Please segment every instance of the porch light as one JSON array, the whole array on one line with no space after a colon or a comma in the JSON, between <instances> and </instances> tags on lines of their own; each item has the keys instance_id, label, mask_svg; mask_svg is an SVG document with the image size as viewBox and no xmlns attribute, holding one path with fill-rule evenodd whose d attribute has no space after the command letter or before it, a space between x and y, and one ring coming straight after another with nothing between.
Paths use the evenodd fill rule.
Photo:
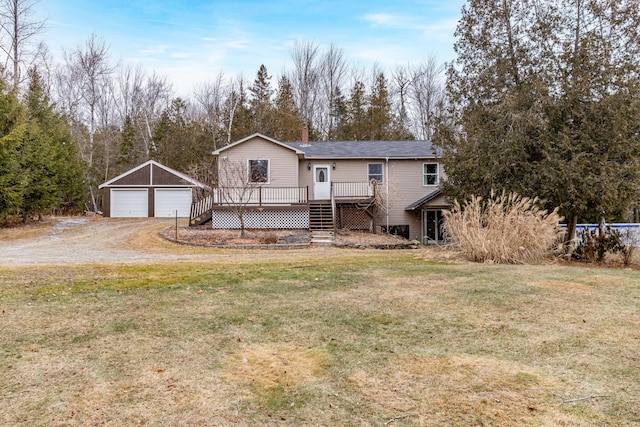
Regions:
<instances>
[{"instance_id":1,"label":"porch light","mask_svg":"<svg viewBox=\"0 0 640 427\"><path fill-rule=\"evenodd\" d=\"M336 168L336 162L333 162L332 165L332 169L335 170Z\"/></svg>"},{"instance_id":2,"label":"porch light","mask_svg":"<svg viewBox=\"0 0 640 427\"><path fill-rule=\"evenodd\" d=\"M308 162L307 166L308 170L311 170L311 162Z\"/></svg>"}]
</instances>

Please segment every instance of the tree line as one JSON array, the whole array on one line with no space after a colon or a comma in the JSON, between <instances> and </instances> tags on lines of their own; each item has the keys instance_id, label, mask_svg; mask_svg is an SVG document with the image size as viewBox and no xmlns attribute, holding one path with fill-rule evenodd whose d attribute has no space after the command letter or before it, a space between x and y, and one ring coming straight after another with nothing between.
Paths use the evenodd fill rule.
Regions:
<instances>
[{"instance_id":1,"label":"tree line","mask_svg":"<svg viewBox=\"0 0 640 427\"><path fill-rule=\"evenodd\" d=\"M463 200L472 195L489 197L492 191L516 192L524 196L539 197L550 211L557 207L568 223L567 237L572 237L576 222L593 222L629 219L629 212L638 207L640 192L640 4L634 0L467 0L457 27L455 49L458 58L447 66L448 115L440 116L436 141L444 150L444 167L448 176L442 188L449 197Z\"/></svg>"},{"instance_id":2,"label":"tree line","mask_svg":"<svg viewBox=\"0 0 640 427\"><path fill-rule=\"evenodd\" d=\"M210 183L213 178L211 151L258 131L282 141L299 140L304 125L314 140L431 139L442 148L444 168L443 191L453 201L502 190L540 199L549 210L558 207L568 222L624 219L640 198L640 4L635 0L467 0L456 30L456 60L443 66L431 57L419 64L401 65L390 71L375 66L367 71L351 63L342 49L334 44L323 47L311 42L296 42L290 50L291 65L274 77L263 63L252 79L218 73L195 85L189 96L177 97L168 78L112 60L107 43L95 34L65 52L62 62L54 63L38 38L46 28L32 16L38 0L0 0L0 47L5 57L0 90L5 110L1 158L0 215L40 213L73 206L75 195L56 196L65 202L44 202L38 207L19 207L28 182L38 179L19 176L19 170L35 173L28 163L27 150L17 149L31 133L12 132L30 119L29 94L35 91L48 120L55 121L60 137L46 137L64 147L61 152L75 153L81 176L74 172L74 185L83 187L84 209L96 210L101 206L97 185L151 158ZM40 153L32 143L29 151Z\"/></svg>"},{"instance_id":3,"label":"tree line","mask_svg":"<svg viewBox=\"0 0 640 427\"><path fill-rule=\"evenodd\" d=\"M5 66L1 71L5 95L11 92L20 98L27 86L26 70L33 69L39 74L43 92L51 102L52 111L64 118L70 141L76 149L82 168L87 210L97 211L101 203L97 185L147 160L153 159L207 182L214 180L210 152L256 132L284 141L300 140L303 126L307 127L312 140L359 140L426 139L433 134L436 114L443 106L442 66L433 58L427 58L423 63L400 66L389 72L375 66L369 70L353 65L340 47L334 44L321 48L318 44L299 41L290 50L291 68L276 76L270 75L265 64L260 64L253 80L242 75L230 76L215 72L207 81L196 83L188 96L177 96L170 81L165 76L113 60L107 42L94 33L76 46L65 49L62 61L55 63L48 54L46 44L36 42L47 31L44 23L34 18L38 0L0 0L0 48L4 54Z\"/></svg>"}]
</instances>

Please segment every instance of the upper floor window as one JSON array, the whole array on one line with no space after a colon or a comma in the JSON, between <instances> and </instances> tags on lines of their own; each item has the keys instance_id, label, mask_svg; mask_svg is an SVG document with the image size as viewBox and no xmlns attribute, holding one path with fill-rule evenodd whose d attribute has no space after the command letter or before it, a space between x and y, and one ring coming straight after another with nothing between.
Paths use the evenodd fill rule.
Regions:
<instances>
[{"instance_id":1,"label":"upper floor window","mask_svg":"<svg viewBox=\"0 0 640 427\"><path fill-rule=\"evenodd\" d=\"M439 185L439 178L438 163L424 163L423 166L423 185L427 186L428 185Z\"/></svg>"},{"instance_id":2,"label":"upper floor window","mask_svg":"<svg viewBox=\"0 0 640 427\"><path fill-rule=\"evenodd\" d=\"M368 166L368 181L374 180L379 183L383 181L383 164L381 163L369 163Z\"/></svg>"},{"instance_id":3,"label":"upper floor window","mask_svg":"<svg viewBox=\"0 0 640 427\"><path fill-rule=\"evenodd\" d=\"M269 160L249 160L249 179L251 183L269 183Z\"/></svg>"}]
</instances>

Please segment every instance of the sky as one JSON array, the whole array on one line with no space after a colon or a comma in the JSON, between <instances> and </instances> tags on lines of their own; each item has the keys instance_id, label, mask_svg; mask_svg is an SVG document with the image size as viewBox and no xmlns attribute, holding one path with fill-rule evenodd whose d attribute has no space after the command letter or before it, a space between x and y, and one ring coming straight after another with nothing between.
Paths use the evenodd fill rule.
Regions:
<instances>
[{"instance_id":1,"label":"sky","mask_svg":"<svg viewBox=\"0 0 640 427\"><path fill-rule=\"evenodd\" d=\"M55 60L61 60L63 49L71 50L80 46L94 33L107 44L113 62L142 67L146 72L168 77L178 95L189 96L198 84L211 80L220 73L230 77L239 74L252 81L262 63L267 67L269 74L278 76L293 68L290 52L295 42L315 43L322 51L332 43L343 50L351 66L370 70L375 63L389 73L395 66L421 62L432 56L442 63L454 59L453 45L455 28L464 0L374 0L352 1L272 0L268 1L196 0L41 0L37 5L38 15L47 19L47 27L44 39Z\"/></svg>"}]
</instances>

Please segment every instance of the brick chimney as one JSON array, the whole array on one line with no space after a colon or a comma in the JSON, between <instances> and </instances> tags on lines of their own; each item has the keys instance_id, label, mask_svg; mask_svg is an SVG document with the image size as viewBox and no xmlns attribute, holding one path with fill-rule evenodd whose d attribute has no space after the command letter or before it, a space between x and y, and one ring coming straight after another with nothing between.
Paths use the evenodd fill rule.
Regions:
<instances>
[{"instance_id":1,"label":"brick chimney","mask_svg":"<svg viewBox=\"0 0 640 427\"><path fill-rule=\"evenodd\" d=\"M303 146L307 146L309 142L308 129L306 125L302 127L302 144Z\"/></svg>"}]
</instances>

